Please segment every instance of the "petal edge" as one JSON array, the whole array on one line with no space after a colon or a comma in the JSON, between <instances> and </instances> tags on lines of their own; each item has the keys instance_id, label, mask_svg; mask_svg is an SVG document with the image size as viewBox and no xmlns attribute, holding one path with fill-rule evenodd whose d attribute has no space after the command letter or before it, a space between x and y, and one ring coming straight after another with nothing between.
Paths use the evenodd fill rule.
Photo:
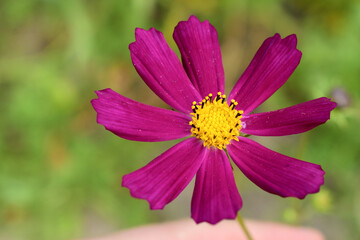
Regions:
<instances>
[{"instance_id":1,"label":"petal edge","mask_svg":"<svg viewBox=\"0 0 360 240\"><path fill-rule=\"evenodd\" d=\"M190 16L188 20L179 22L174 31L173 37L179 48L182 58L183 65L190 79L203 98L210 93L216 95L218 91L224 93L224 71L222 61L220 46L216 29L210 24L208 20L201 22L194 16Z\"/></svg>"},{"instance_id":2,"label":"petal edge","mask_svg":"<svg viewBox=\"0 0 360 240\"><path fill-rule=\"evenodd\" d=\"M323 97L289 107L269 112L252 114L242 117L243 128L240 130L246 134L262 136L281 136L302 133L310 130L324 123L330 119L330 112L335 108L337 104L331 101L331 99Z\"/></svg>"},{"instance_id":3,"label":"petal edge","mask_svg":"<svg viewBox=\"0 0 360 240\"><path fill-rule=\"evenodd\" d=\"M196 176L195 186L191 206L191 214L196 223L207 222L211 224L215 224L224 219L232 219L236 218L238 212L242 206L242 201L237 189L229 160L223 150L213 149L207 149L208 155L201 166Z\"/></svg>"},{"instance_id":4,"label":"petal edge","mask_svg":"<svg viewBox=\"0 0 360 240\"><path fill-rule=\"evenodd\" d=\"M129 47L133 64L138 73L151 90L161 98L165 102L172 107L184 113L189 113L191 110L192 102L202 100L200 95L191 82L185 72L178 58L173 50L167 44L161 32L157 31L154 27L148 30L137 28L135 33L136 41L130 44Z\"/></svg>"},{"instance_id":5,"label":"petal edge","mask_svg":"<svg viewBox=\"0 0 360 240\"><path fill-rule=\"evenodd\" d=\"M189 138L177 144L157 157L144 167L124 176L122 182L122 186L128 188L132 197L148 200L151 209L163 209L165 205L174 200L183 190L189 183L195 175L199 168L206 154L206 152L200 141L195 138Z\"/></svg>"},{"instance_id":6,"label":"petal edge","mask_svg":"<svg viewBox=\"0 0 360 240\"><path fill-rule=\"evenodd\" d=\"M230 94L228 99L234 99L239 103L236 109L243 110L245 114L248 114L266 100L284 84L299 64L302 54L296 47L297 42L296 35L290 35L283 39L282 40L280 34L275 34L274 36L266 39L263 43L246 69L235 85Z\"/></svg>"},{"instance_id":7,"label":"petal edge","mask_svg":"<svg viewBox=\"0 0 360 240\"><path fill-rule=\"evenodd\" d=\"M93 99L91 102L97 114L97 122L102 125L108 130L120 137L130 140L151 142L156 141L164 141L176 139L188 136L191 134L189 125L190 117L184 114L177 112L146 105L123 96L110 89L105 89L96 92L98 99Z\"/></svg>"},{"instance_id":8,"label":"petal edge","mask_svg":"<svg viewBox=\"0 0 360 240\"><path fill-rule=\"evenodd\" d=\"M227 146L229 153L232 159L242 172L254 183L265 191L284 197L294 197L302 199L308 194L317 192L320 190L320 186L324 184L324 179L323 175L325 174L320 165L315 164L295 159L273 151L248 138L239 137L239 141L233 141L233 143Z\"/></svg>"}]
</instances>

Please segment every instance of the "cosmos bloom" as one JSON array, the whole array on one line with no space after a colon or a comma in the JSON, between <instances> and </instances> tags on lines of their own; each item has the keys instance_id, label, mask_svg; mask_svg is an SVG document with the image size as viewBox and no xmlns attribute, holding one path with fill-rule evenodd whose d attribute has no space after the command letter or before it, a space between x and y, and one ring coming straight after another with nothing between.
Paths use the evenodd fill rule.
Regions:
<instances>
[{"instance_id":1,"label":"cosmos bloom","mask_svg":"<svg viewBox=\"0 0 360 240\"><path fill-rule=\"evenodd\" d=\"M251 112L267 99L285 83L300 62L302 53L296 48L297 40L294 34L282 39L278 33L265 40L249 65L237 82L227 98L224 94L224 73L219 43L216 30L208 21L201 22L193 15L187 21L180 22L175 29L173 36L181 52L182 65L172 49L167 44L161 32L151 28L150 30L136 29L135 33L136 41L129 46L134 67L145 82L162 100L175 110L162 109L137 102L108 89L97 91L98 99L92 100L92 104L97 113L97 122L118 136L130 140L150 142L186 138L157 157L144 167L123 177L122 185L128 188L133 197L148 200L151 209L160 209L176 198L196 175L195 185L191 205L191 217L198 223L205 221L214 224L224 219L234 219L242 206L242 201L237 189L228 155L240 170L253 182L265 191L284 197L295 197L301 199L310 193L317 193L324 180L324 172L319 165L306 162L277 153L244 136L247 135L270 136L281 136L302 133L326 122L330 117L330 113L337 105L324 97L275 111L251 114Z\"/></svg>"}]
</instances>

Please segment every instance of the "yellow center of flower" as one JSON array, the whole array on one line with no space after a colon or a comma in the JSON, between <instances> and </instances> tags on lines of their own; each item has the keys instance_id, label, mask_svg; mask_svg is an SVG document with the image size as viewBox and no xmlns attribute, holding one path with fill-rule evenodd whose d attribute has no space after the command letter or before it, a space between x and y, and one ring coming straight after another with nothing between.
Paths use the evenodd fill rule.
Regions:
<instances>
[{"instance_id":1,"label":"yellow center of flower","mask_svg":"<svg viewBox=\"0 0 360 240\"><path fill-rule=\"evenodd\" d=\"M209 148L212 146L221 149L225 149L232 139L238 141L237 137L240 133L241 127L241 119L243 112L242 110L235 110L236 105L238 104L235 100L231 100L230 107L226 101L226 95L221 95L221 92L218 92L217 96L213 99L212 93L207 96L199 103L194 102L192 107L193 111L192 116L192 120L188 124L192 126L191 135L203 141L203 145Z\"/></svg>"}]
</instances>

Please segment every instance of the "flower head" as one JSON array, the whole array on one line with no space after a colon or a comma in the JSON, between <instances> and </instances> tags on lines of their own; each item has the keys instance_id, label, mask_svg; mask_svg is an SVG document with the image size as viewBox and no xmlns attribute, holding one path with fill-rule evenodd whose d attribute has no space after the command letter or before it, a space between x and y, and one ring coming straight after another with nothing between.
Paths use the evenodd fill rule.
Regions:
<instances>
[{"instance_id":1,"label":"flower head","mask_svg":"<svg viewBox=\"0 0 360 240\"><path fill-rule=\"evenodd\" d=\"M97 121L110 131L123 138L138 141L163 141L188 137L157 157L144 167L123 177L122 185L130 189L131 196L148 200L151 209L160 209L176 198L196 175L195 186L191 206L191 216L197 223L205 221L214 224L224 219L233 219L242 206L242 201L237 189L227 152L240 170L253 182L265 191L284 197L296 197L302 199L308 194L317 192L324 181L324 172L319 165L292 158L273 151L244 136L244 135L279 136L302 133L326 122L330 117L330 113L337 105L329 99L324 97L286 108L270 112L251 114L252 111L267 99L285 83L300 62L301 52L296 48L297 40L295 34L282 39L279 34L266 39L243 74L237 82L227 98L224 94L224 73L220 48L215 28L208 21L200 22L194 15L186 21L180 22L175 29L173 36L179 48L182 60L182 65L175 53L170 49L161 33L153 28L149 30L135 29L136 41L129 46L134 67L147 85L165 102L177 111L158 108L143 104L127 98L109 89L97 91L98 98L91 101L97 113Z\"/></svg>"},{"instance_id":2,"label":"flower head","mask_svg":"<svg viewBox=\"0 0 360 240\"><path fill-rule=\"evenodd\" d=\"M212 98L212 93L205 97L205 99L198 103L194 102L192 107L193 113L191 113L193 119L189 123L192 127L191 132L191 136L197 137L203 141L203 145L209 148L212 146L221 150L226 149L226 145L230 144L230 140L237 140L241 127L241 119L243 112L242 110L235 110L236 105L238 104L235 100L231 100L230 105L226 102L226 95L222 95L219 91L217 95L213 100Z\"/></svg>"}]
</instances>

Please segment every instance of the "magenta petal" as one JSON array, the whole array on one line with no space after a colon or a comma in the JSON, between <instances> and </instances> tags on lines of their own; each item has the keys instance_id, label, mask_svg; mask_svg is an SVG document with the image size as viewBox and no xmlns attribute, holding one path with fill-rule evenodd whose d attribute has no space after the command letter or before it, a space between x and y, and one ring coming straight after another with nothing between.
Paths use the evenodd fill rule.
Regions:
<instances>
[{"instance_id":1,"label":"magenta petal","mask_svg":"<svg viewBox=\"0 0 360 240\"><path fill-rule=\"evenodd\" d=\"M129 45L132 60L135 68L144 81L162 100L174 108L185 113L191 112L192 101L201 101L202 98L189 79L178 58L172 49L167 44L161 32L158 31L153 28L146 30L137 28L135 35L137 40Z\"/></svg>"},{"instance_id":2,"label":"magenta petal","mask_svg":"<svg viewBox=\"0 0 360 240\"><path fill-rule=\"evenodd\" d=\"M243 110L245 114L252 111L267 99L281 87L287 80L293 72L299 63L301 58L301 52L296 49L297 42L296 35L291 35L281 40L280 34L276 34L272 37L266 39L247 68L234 87L229 96L229 99L234 99L239 103L237 109Z\"/></svg>"},{"instance_id":3,"label":"magenta petal","mask_svg":"<svg viewBox=\"0 0 360 240\"><path fill-rule=\"evenodd\" d=\"M247 134L265 136L280 136L301 133L309 130L317 126L326 122L330 117L330 112L336 107L336 103L327 98L323 97L286 108L270 112L260 113L247 115L242 118L243 127L241 131Z\"/></svg>"},{"instance_id":4,"label":"magenta petal","mask_svg":"<svg viewBox=\"0 0 360 240\"><path fill-rule=\"evenodd\" d=\"M266 148L250 139L242 137L239 137L239 142L233 141L228 147L229 154L234 162L249 179L265 191L284 197L294 197L302 199L308 194L318 192L324 181L323 175L325 174L320 165L315 164L303 161L283 155Z\"/></svg>"},{"instance_id":5,"label":"magenta petal","mask_svg":"<svg viewBox=\"0 0 360 240\"><path fill-rule=\"evenodd\" d=\"M129 188L131 195L136 198L145 199L149 202L151 209L162 209L167 204L176 198L190 182L198 170L206 154L205 148L204 148L199 140L195 138L189 138L177 144L156 158L144 167L123 177L122 186Z\"/></svg>"},{"instance_id":6,"label":"magenta petal","mask_svg":"<svg viewBox=\"0 0 360 240\"><path fill-rule=\"evenodd\" d=\"M110 89L103 89L105 90L96 91L98 98L91 101L93 106L97 113L97 122L103 125L106 129L123 138L138 141L146 141L150 142L155 141L163 141L177 139L190 135L190 130L191 126L189 126L190 117L184 114L143 104L127 98Z\"/></svg>"},{"instance_id":7,"label":"magenta petal","mask_svg":"<svg viewBox=\"0 0 360 240\"><path fill-rule=\"evenodd\" d=\"M206 151L208 151L208 155L205 159L198 172L196 178L195 187L193 195L191 208L192 216L196 223L205 222L215 224L223 219L234 219L242 206L242 201L237 189L229 160L224 151L216 149L211 149Z\"/></svg>"},{"instance_id":8,"label":"magenta petal","mask_svg":"<svg viewBox=\"0 0 360 240\"><path fill-rule=\"evenodd\" d=\"M183 21L178 24L174 31L173 37L177 44L181 53L183 65L188 75L196 88L200 93L203 98L211 92L214 96L220 91L224 94L224 71L222 61L220 45L219 46L217 31L208 21L200 22L195 16L191 16L187 21Z\"/></svg>"}]
</instances>

